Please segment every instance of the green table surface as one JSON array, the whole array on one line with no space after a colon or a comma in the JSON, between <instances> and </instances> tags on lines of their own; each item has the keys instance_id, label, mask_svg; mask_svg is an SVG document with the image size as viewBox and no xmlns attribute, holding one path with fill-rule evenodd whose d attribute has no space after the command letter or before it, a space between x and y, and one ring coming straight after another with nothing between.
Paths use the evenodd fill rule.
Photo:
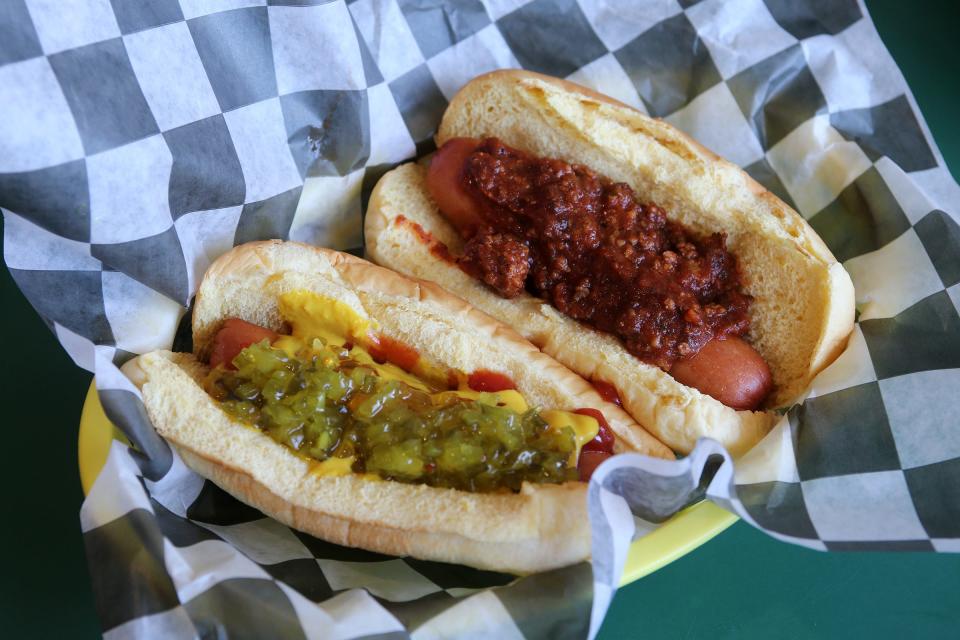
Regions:
<instances>
[{"instance_id":1,"label":"green table surface","mask_svg":"<svg viewBox=\"0 0 960 640\"><path fill-rule=\"evenodd\" d=\"M909 553L821 553L777 542L740 521L705 546L618 592L599 637L689 638L960 637L960 555ZM70 360L13 283L6 269L0 269L5 325L14 337L5 347L2 387L8 394L0 470L4 491L0 554L0 636L40 638L94 637L99 633L78 518L82 496L77 469L76 434L80 410L90 377ZM888 2L868 2L881 35L902 70L955 177L960 175L960 134L956 122L960 93L960 56L955 48L960 16L956 3Z\"/></svg>"}]
</instances>

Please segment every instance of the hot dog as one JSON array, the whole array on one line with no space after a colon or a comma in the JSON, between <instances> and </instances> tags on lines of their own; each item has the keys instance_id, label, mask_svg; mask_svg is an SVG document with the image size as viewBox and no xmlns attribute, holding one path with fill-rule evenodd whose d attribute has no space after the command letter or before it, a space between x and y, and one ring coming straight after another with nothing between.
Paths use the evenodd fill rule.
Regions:
<instances>
[{"instance_id":1,"label":"hot dog","mask_svg":"<svg viewBox=\"0 0 960 640\"><path fill-rule=\"evenodd\" d=\"M176 447L186 464L237 497L286 524L332 542L388 553L521 573L543 570L576 562L590 556L585 482L596 466L615 451L638 451L669 459L671 451L585 382L509 329L430 283L413 281L349 255L295 243L263 242L240 246L211 265L198 292L193 314L194 354L155 352L132 360L124 369L141 389L147 413L160 434Z\"/></svg>"},{"instance_id":2,"label":"hot dog","mask_svg":"<svg viewBox=\"0 0 960 640\"><path fill-rule=\"evenodd\" d=\"M694 261L679 255L678 246L689 250L695 239L677 224L665 231L680 235L652 250L644 245L657 240L657 233L645 233L645 220L636 215L636 206L626 209L603 202L617 196L633 199L628 186L595 184L590 174L555 160L540 163L524 158L513 164L539 164L535 175L521 175L502 162L501 156L519 154L494 140L486 142L470 138L454 138L446 142L431 159L425 186L441 212L466 241L465 256L459 261L462 266L488 258L482 252L493 252L477 276L507 298L519 295L524 284L539 297L552 300L576 319L618 334L619 326L609 321L610 309L598 308L604 297L595 295L584 304L574 306L561 294L538 282L536 262L564 260L568 273L577 261L558 254L579 235L587 240L573 249L585 263L565 280L584 288L603 286L603 277L619 280L607 285L614 290L613 313L620 316L642 302L657 309L674 298L645 292L631 297L631 291L669 282L671 277L685 285L686 273L712 266L709 260ZM718 334L699 347L691 348L674 362L657 362L656 355L632 350L637 357L661 367L679 381L706 394L735 409L752 410L758 408L771 390L772 380L766 361L747 343L736 336L748 329L741 319L733 335ZM698 300L686 290L689 306L677 305L672 315L693 314L699 318L705 309L718 308L719 295L708 292ZM513 264L507 259L510 249L501 232L533 216L521 233L508 236L522 249ZM580 224L566 209L569 201L589 211L585 222L600 221L596 227ZM618 263L632 249L639 248L626 277L618 278ZM505 219L489 211L498 204L495 197L512 209ZM635 220L624 229L613 229L628 214ZM681 264L670 269L660 269L666 256ZM607 191L594 202L587 201L597 186ZM487 162L487 170L477 169L473 162ZM484 188L494 191L493 198L485 197ZM558 171L566 173L567 180L557 179ZM560 227L565 237L554 241ZM563 187L573 192L569 195L560 192ZM670 338L658 333L654 339ZM658 314L652 323L662 322ZM527 275L533 265L533 276Z\"/></svg>"},{"instance_id":3,"label":"hot dog","mask_svg":"<svg viewBox=\"0 0 960 640\"><path fill-rule=\"evenodd\" d=\"M450 103L437 135L438 150L427 168L405 165L384 176L372 195L365 222L367 252L375 261L408 274L431 279L509 325L580 375L615 387L627 411L676 451L688 452L700 436L715 437L736 456L747 450L767 432L777 417L770 409L791 403L806 388L811 378L842 350L853 323L853 293L850 278L803 219L743 173L671 127L581 87L529 72L499 71L470 81ZM663 212L668 237L677 227L687 231L703 262L737 273L720 306L730 321L672 343L670 349L649 349L639 337L654 345L662 337L643 332L645 316L666 316L653 304L616 325L587 306L578 306L568 291L555 294L558 280L540 275L558 257L576 261L581 254L563 251L571 232L563 226L558 250L541 248L527 233L539 223L526 207L551 213L541 200L550 196L577 213L563 190L563 180L573 181L587 197L588 209L604 199L629 198L613 205L655 219ZM579 245L590 260L604 250L605 228L598 229L599 245L588 224ZM512 169L511 149L547 168L528 174ZM702 311L715 312L707 298L687 316L697 322ZM678 251L667 243L649 254L658 260ZM619 283L627 302L639 289ZM611 264L622 259L612 249L605 254ZM548 186L524 191L532 179ZM602 285L605 277L595 277L583 287ZM569 215L570 227L586 214ZM691 305L678 304L677 317ZM548 235L560 229L541 226ZM661 308L674 303L663 296ZM530 290L552 306L528 295Z\"/></svg>"},{"instance_id":4,"label":"hot dog","mask_svg":"<svg viewBox=\"0 0 960 640\"><path fill-rule=\"evenodd\" d=\"M740 410L756 409L769 393L772 384L769 367L756 350L740 338L730 337L723 339L716 338L708 342L694 355L676 362L670 370L670 375L679 382L694 388L716 399L725 405Z\"/></svg>"}]
</instances>

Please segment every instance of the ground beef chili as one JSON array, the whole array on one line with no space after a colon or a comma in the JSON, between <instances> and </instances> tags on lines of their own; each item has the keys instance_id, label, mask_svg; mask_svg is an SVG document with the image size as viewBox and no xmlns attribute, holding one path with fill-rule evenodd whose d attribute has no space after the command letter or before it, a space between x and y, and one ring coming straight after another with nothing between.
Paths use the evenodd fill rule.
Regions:
<instances>
[{"instance_id":1,"label":"ground beef chili","mask_svg":"<svg viewBox=\"0 0 960 640\"><path fill-rule=\"evenodd\" d=\"M582 166L556 159L536 158L493 139L484 140L468 158L463 171L464 188L476 198L483 222L466 242L460 266L504 296L513 298L525 290L548 301L566 315L621 338L629 352L668 371L676 360L693 355L714 337L743 335L749 328L749 297L742 292L737 260L725 247L725 234L718 233L703 237L667 218L664 211L654 204L639 204L629 185L611 181Z\"/></svg>"}]
</instances>

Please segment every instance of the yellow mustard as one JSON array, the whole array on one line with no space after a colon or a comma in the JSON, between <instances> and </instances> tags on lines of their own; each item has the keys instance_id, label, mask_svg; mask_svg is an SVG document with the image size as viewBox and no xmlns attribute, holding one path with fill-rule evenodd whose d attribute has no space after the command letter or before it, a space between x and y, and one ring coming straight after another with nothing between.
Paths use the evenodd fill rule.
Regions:
<instances>
[{"instance_id":1,"label":"yellow mustard","mask_svg":"<svg viewBox=\"0 0 960 640\"><path fill-rule=\"evenodd\" d=\"M291 325L293 336L282 336L272 344L292 356L305 344L318 337L333 345L353 342L350 356L361 364L374 370L383 379L401 381L416 389L429 393L433 391L423 380L391 363L378 364L358 342L369 340L368 334L376 325L370 318L362 316L349 304L307 290L299 290L282 294L279 299L279 314ZM542 419L553 428L559 430L569 426L575 434L576 448L571 457L570 465L575 466L582 446L596 437L600 426L595 418L566 411L553 409L538 412ZM519 413L529 410L529 405L518 391L478 392L469 388L431 393L434 404L442 404L451 396L473 400L486 404L506 407ZM331 458L315 466L312 472L319 475L341 475L349 472L352 458Z\"/></svg>"},{"instance_id":2,"label":"yellow mustard","mask_svg":"<svg viewBox=\"0 0 960 640\"><path fill-rule=\"evenodd\" d=\"M324 477L329 477L347 475L352 473L352 466L356 458L352 457L338 458L334 457L319 461L311 464L310 473L317 476Z\"/></svg>"}]
</instances>

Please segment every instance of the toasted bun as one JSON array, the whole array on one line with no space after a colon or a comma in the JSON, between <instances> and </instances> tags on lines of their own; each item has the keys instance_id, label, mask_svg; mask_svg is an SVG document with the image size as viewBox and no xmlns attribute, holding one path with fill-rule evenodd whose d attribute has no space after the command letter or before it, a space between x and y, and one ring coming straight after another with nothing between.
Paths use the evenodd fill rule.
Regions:
<instances>
[{"instance_id":1,"label":"toasted bun","mask_svg":"<svg viewBox=\"0 0 960 640\"><path fill-rule=\"evenodd\" d=\"M813 230L796 212L730 163L726 162L671 126L577 85L527 71L497 71L472 80L453 98L444 116L436 139L439 146L452 137L497 137L519 150L585 165L611 179L631 185L641 201L658 203L674 219L702 234L726 232L728 248L739 258L746 292L753 296L749 340L771 367L775 389L767 404L772 408L787 405L801 395L815 375L843 350L854 321L854 298L852 281ZM736 411L630 355L616 338L591 330L529 295L507 301L431 250L431 242L443 242L454 256L462 253L462 240L426 193L424 168L409 163L386 174L374 189L366 216L365 239L369 257L404 274L430 279L511 327L584 378L603 380L616 386L629 413L674 450L688 453L701 436L718 439L735 457L745 452L769 431L777 416L771 411Z\"/></svg>"},{"instance_id":2,"label":"toasted bun","mask_svg":"<svg viewBox=\"0 0 960 640\"><path fill-rule=\"evenodd\" d=\"M542 485L525 484L519 493L475 493L381 480L355 474L332 477L310 473L310 463L260 431L232 420L197 383L209 370L194 355L153 352L128 363L126 372L142 390L147 413L160 434L176 447L186 464L239 499L290 526L332 542L381 552L519 573L535 572L570 564L590 557L590 538L586 504L586 484ZM193 317L195 351L202 361L224 319L235 316L279 331L284 328L277 307L278 297L285 292L305 289L346 302L360 315L370 318L384 334L407 343L435 362L467 372L486 367L509 374L532 405L563 409L600 407L618 438L617 448L672 458L672 453L616 406L602 401L590 385L501 324L430 283L416 282L350 255L300 244L275 242L248 243L225 254L210 267L198 292Z\"/></svg>"}]
</instances>

